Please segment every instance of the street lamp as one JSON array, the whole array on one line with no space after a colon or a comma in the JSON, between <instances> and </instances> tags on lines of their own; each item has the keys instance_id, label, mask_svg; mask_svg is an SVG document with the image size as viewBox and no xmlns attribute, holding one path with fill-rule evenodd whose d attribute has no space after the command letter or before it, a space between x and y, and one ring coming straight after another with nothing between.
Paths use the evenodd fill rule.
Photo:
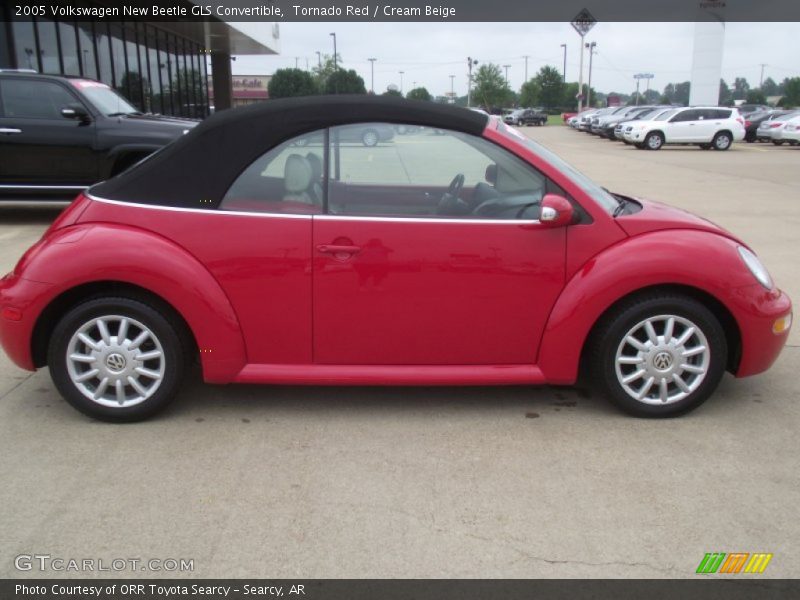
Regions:
<instances>
[{"instance_id":1,"label":"street lamp","mask_svg":"<svg viewBox=\"0 0 800 600\"><path fill-rule=\"evenodd\" d=\"M649 80L655 77L652 73L638 73L633 76L636 81L636 94L635 105L638 106L639 104L639 92L640 80L643 79L647 80L647 89L649 90Z\"/></svg>"},{"instance_id":2,"label":"street lamp","mask_svg":"<svg viewBox=\"0 0 800 600\"><path fill-rule=\"evenodd\" d=\"M525 72L524 70L525 78L525 82L529 81L528 80L528 59L531 57L528 55L524 55L523 57L525 61Z\"/></svg>"},{"instance_id":3,"label":"street lamp","mask_svg":"<svg viewBox=\"0 0 800 600\"><path fill-rule=\"evenodd\" d=\"M507 65L503 65L503 66L505 70L505 78L506 84L508 87L508 69L512 66L509 64L505 64Z\"/></svg>"},{"instance_id":4,"label":"street lamp","mask_svg":"<svg viewBox=\"0 0 800 600\"><path fill-rule=\"evenodd\" d=\"M450 74L452 75L449 75L451 82L451 88L450 97L451 103L455 103L454 82L455 75Z\"/></svg>"},{"instance_id":5,"label":"street lamp","mask_svg":"<svg viewBox=\"0 0 800 600\"><path fill-rule=\"evenodd\" d=\"M316 53L318 57L318 66L321 73L322 70L321 53L320 51L316 51Z\"/></svg>"},{"instance_id":6,"label":"street lamp","mask_svg":"<svg viewBox=\"0 0 800 600\"><path fill-rule=\"evenodd\" d=\"M595 53L596 42L592 42L590 43L586 43L585 46L589 51L589 71L588 80L587 101L586 106L591 108L591 87L592 65L592 58Z\"/></svg>"},{"instance_id":7,"label":"street lamp","mask_svg":"<svg viewBox=\"0 0 800 600\"><path fill-rule=\"evenodd\" d=\"M473 66L478 64L479 61L468 56L468 88L467 103L467 107L471 107L471 99L472 77L472 70Z\"/></svg>"},{"instance_id":8,"label":"street lamp","mask_svg":"<svg viewBox=\"0 0 800 600\"><path fill-rule=\"evenodd\" d=\"M375 58L368 58L368 60L371 64L371 91L374 95L374 64L377 59Z\"/></svg>"},{"instance_id":9,"label":"street lamp","mask_svg":"<svg viewBox=\"0 0 800 600\"><path fill-rule=\"evenodd\" d=\"M337 41L336 34L337 33L333 32L329 35L333 37L334 60L334 71L338 71L337 45Z\"/></svg>"},{"instance_id":10,"label":"street lamp","mask_svg":"<svg viewBox=\"0 0 800 600\"><path fill-rule=\"evenodd\" d=\"M565 84L566 80L566 71L567 49L567 44L563 44L559 45L563 48L563 81Z\"/></svg>"},{"instance_id":11,"label":"street lamp","mask_svg":"<svg viewBox=\"0 0 800 600\"><path fill-rule=\"evenodd\" d=\"M400 79L400 90L401 96L403 93L403 79L404 71L399 71Z\"/></svg>"}]
</instances>

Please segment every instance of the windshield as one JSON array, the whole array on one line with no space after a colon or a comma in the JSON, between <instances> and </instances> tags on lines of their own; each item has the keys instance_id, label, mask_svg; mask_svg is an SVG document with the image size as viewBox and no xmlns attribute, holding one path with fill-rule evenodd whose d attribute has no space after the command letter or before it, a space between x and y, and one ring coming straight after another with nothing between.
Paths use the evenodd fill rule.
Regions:
<instances>
[{"instance_id":1,"label":"windshield","mask_svg":"<svg viewBox=\"0 0 800 600\"><path fill-rule=\"evenodd\" d=\"M526 146L527 148L553 166L566 176L607 211L611 214L621 203L609 192L594 182L550 150L501 122L498 122L497 130L501 132Z\"/></svg>"},{"instance_id":2,"label":"windshield","mask_svg":"<svg viewBox=\"0 0 800 600\"><path fill-rule=\"evenodd\" d=\"M91 81L76 80L72 83L81 90L83 94L96 109L106 116L112 116L130 114L139 114L139 111L133 106L123 97L114 90L102 83Z\"/></svg>"},{"instance_id":3,"label":"windshield","mask_svg":"<svg viewBox=\"0 0 800 600\"><path fill-rule=\"evenodd\" d=\"M665 111L664 111L654 115L649 120L664 121L676 114L680 109L670 109Z\"/></svg>"}]
</instances>

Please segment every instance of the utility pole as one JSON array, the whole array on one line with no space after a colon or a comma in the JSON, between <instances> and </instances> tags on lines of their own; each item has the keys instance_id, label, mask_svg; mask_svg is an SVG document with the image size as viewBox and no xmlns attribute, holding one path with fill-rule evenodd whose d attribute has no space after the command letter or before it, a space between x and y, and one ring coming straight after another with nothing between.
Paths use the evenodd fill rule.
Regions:
<instances>
[{"instance_id":1,"label":"utility pole","mask_svg":"<svg viewBox=\"0 0 800 600\"><path fill-rule=\"evenodd\" d=\"M507 65L503 65L503 66L505 70L505 78L506 86L508 86L508 69L512 66L508 64Z\"/></svg>"},{"instance_id":2,"label":"utility pole","mask_svg":"<svg viewBox=\"0 0 800 600\"><path fill-rule=\"evenodd\" d=\"M450 97L451 103L455 104L454 82L455 75L450 74L452 75L449 75L451 82L451 88Z\"/></svg>"},{"instance_id":3,"label":"utility pole","mask_svg":"<svg viewBox=\"0 0 800 600\"><path fill-rule=\"evenodd\" d=\"M467 107L471 107L471 100L472 78L472 72L473 66L478 64L478 60L468 57L467 62L468 60L468 86L467 103Z\"/></svg>"},{"instance_id":4,"label":"utility pole","mask_svg":"<svg viewBox=\"0 0 800 600\"><path fill-rule=\"evenodd\" d=\"M329 35L333 37L334 59L334 72L338 71L338 67L337 46L337 41L336 34L337 33L333 32Z\"/></svg>"},{"instance_id":5,"label":"utility pole","mask_svg":"<svg viewBox=\"0 0 800 600\"><path fill-rule=\"evenodd\" d=\"M590 43L586 43L586 46L589 50L590 57L589 58L589 74L588 79L587 102L586 104L589 108L591 105L591 89L592 67L592 59L595 52L596 42L592 42Z\"/></svg>"},{"instance_id":6,"label":"utility pole","mask_svg":"<svg viewBox=\"0 0 800 600\"><path fill-rule=\"evenodd\" d=\"M595 18L590 14L588 10L583 8L570 24L580 36L580 44L579 49L580 53L579 68L578 107L578 112L582 112L584 95L583 91L583 69L584 47L584 39L586 34L593 28L596 23Z\"/></svg>"},{"instance_id":7,"label":"utility pole","mask_svg":"<svg viewBox=\"0 0 800 600\"><path fill-rule=\"evenodd\" d=\"M374 64L377 59L375 58L368 58L368 60L371 64L371 91L374 95Z\"/></svg>"},{"instance_id":8,"label":"utility pole","mask_svg":"<svg viewBox=\"0 0 800 600\"><path fill-rule=\"evenodd\" d=\"M769 65L762 63L760 64L761 68L761 72L759 86L759 90L763 86L764 72L765 67Z\"/></svg>"},{"instance_id":9,"label":"utility pole","mask_svg":"<svg viewBox=\"0 0 800 600\"><path fill-rule=\"evenodd\" d=\"M562 44L560 45L563 49L563 82L566 83L566 72L567 50L567 44Z\"/></svg>"},{"instance_id":10,"label":"utility pole","mask_svg":"<svg viewBox=\"0 0 800 600\"><path fill-rule=\"evenodd\" d=\"M578 113L581 113L583 108L583 101L584 97L583 90L583 69L584 47L584 36L585 35L581 34L580 52L579 69L579 76L578 99Z\"/></svg>"},{"instance_id":11,"label":"utility pole","mask_svg":"<svg viewBox=\"0 0 800 600\"><path fill-rule=\"evenodd\" d=\"M531 57L528 55L524 55L523 57L525 60L525 69L524 73L525 81L526 83L528 80L528 59Z\"/></svg>"},{"instance_id":12,"label":"utility pole","mask_svg":"<svg viewBox=\"0 0 800 600\"><path fill-rule=\"evenodd\" d=\"M299 57L295 57L295 69L299 69Z\"/></svg>"},{"instance_id":13,"label":"utility pole","mask_svg":"<svg viewBox=\"0 0 800 600\"><path fill-rule=\"evenodd\" d=\"M400 79L400 90L401 96L403 93L403 79L404 71L399 71Z\"/></svg>"},{"instance_id":14,"label":"utility pole","mask_svg":"<svg viewBox=\"0 0 800 600\"><path fill-rule=\"evenodd\" d=\"M318 57L318 66L321 73L322 70L321 53L320 51L316 51L316 53Z\"/></svg>"}]
</instances>

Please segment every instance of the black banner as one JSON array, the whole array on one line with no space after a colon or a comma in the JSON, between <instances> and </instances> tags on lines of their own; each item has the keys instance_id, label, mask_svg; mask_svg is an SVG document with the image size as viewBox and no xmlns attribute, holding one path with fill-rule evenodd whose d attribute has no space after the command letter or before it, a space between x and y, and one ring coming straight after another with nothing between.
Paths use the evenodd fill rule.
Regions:
<instances>
[{"instance_id":1,"label":"black banner","mask_svg":"<svg viewBox=\"0 0 800 600\"><path fill-rule=\"evenodd\" d=\"M606 22L631 22L714 21L745 22L800 21L800 2L792 0L672 0L657 2L646 0L507 0L500 4L481 0L404 0L394 3L383 0L196 0L52 0L2 0L6 5L6 19L42 18L87 21L114 21L133 20L156 21L246 21L279 22L284 21L329 22L571 22L580 14L588 14L594 20Z\"/></svg>"},{"instance_id":2,"label":"black banner","mask_svg":"<svg viewBox=\"0 0 800 600\"><path fill-rule=\"evenodd\" d=\"M0 580L0 598L38 600L120 600L229 599L236 600L282 598L289 600L524 600L545 599L562 600L646 598L650 600L695 598L707 600L794 599L800 597L800 581L762 579L748 575L725 579L719 578L684 580L364 580L258 580L165 580L86 579L82 580Z\"/></svg>"}]
</instances>

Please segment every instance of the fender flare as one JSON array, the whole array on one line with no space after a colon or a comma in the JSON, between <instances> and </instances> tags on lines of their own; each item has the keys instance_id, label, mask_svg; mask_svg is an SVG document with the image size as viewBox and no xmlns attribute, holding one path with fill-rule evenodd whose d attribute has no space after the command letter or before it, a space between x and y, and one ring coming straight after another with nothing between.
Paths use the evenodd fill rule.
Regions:
<instances>
[{"instance_id":1,"label":"fender flare","mask_svg":"<svg viewBox=\"0 0 800 600\"><path fill-rule=\"evenodd\" d=\"M25 261L23 277L30 280L50 284L42 304L42 309L64 293L79 286L100 282L124 283L142 288L162 299L181 315L190 329L198 346L205 381L213 383L228 383L247 363L245 346L237 316L228 298L214 277L194 256L178 245L153 232L135 227L113 224L80 224L56 231Z\"/></svg>"},{"instance_id":2,"label":"fender flare","mask_svg":"<svg viewBox=\"0 0 800 600\"><path fill-rule=\"evenodd\" d=\"M735 319L734 310L736 290L754 283L752 277L738 256L737 248L740 244L724 235L698 230L662 230L625 239L608 248L585 263L566 285L550 313L540 345L537 362L546 380L554 384L573 384L576 380L585 343L598 320L618 301L636 292L650 287L675 285L693 288L713 297L722 304Z\"/></svg>"}]
</instances>

